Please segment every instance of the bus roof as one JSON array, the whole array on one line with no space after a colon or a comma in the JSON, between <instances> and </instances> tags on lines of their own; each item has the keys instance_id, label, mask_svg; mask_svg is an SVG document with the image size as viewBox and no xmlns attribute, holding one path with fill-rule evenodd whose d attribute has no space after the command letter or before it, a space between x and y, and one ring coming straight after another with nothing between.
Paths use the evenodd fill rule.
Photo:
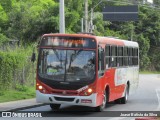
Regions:
<instances>
[{"instance_id":1,"label":"bus roof","mask_svg":"<svg viewBox=\"0 0 160 120\"><path fill-rule=\"evenodd\" d=\"M138 43L137 42L125 40L113 37L106 37L96 36L96 37L99 42L99 43L103 44L116 45L124 46L135 47L139 47Z\"/></svg>"},{"instance_id":2,"label":"bus roof","mask_svg":"<svg viewBox=\"0 0 160 120\"><path fill-rule=\"evenodd\" d=\"M96 40L98 42L96 43L102 44L117 45L124 46L135 47L139 47L138 43L137 42L125 40L114 37L107 36L109 37L105 36L97 36L92 34L86 33L87 34L82 33L76 34L68 34L54 33L55 34L51 33L49 34L45 34L42 36L62 36L66 37L64 36L75 37L81 37L92 38Z\"/></svg>"}]
</instances>

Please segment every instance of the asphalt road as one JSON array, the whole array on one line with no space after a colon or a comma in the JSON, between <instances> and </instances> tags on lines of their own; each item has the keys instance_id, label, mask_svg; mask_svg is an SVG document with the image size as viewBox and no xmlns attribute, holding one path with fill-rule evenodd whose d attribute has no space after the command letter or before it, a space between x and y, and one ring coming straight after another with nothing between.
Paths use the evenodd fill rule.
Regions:
<instances>
[{"instance_id":1,"label":"asphalt road","mask_svg":"<svg viewBox=\"0 0 160 120\"><path fill-rule=\"evenodd\" d=\"M151 75L151 74L144 75L144 74L139 76L139 86L136 93L129 96L129 100L128 100L127 104L119 104L111 103L107 105L106 104L105 112L100 113L96 112L94 112L94 109L89 107L75 106L62 105L62 106L59 112L53 112L50 107L49 105L22 110L20 111L23 112L28 111L35 112L39 112L45 113L45 117L46 116L56 117L58 120L64 120L69 119L67 120L74 119L78 120L81 119L90 119L98 119L100 118L94 118L97 117L103 116L99 119L104 120L109 119L116 120L121 119L128 120L132 120L132 118L126 117L115 118L111 117L113 115L117 113L118 111L123 113L125 111L134 112L139 111L143 112L144 111L160 111L160 75L156 74ZM110 114L109 117L106 117L108 113ZM50 118L48 117L47 120L52 118ZM135 118L134 116L133 120Z\"/></svg>"}]
</instances>

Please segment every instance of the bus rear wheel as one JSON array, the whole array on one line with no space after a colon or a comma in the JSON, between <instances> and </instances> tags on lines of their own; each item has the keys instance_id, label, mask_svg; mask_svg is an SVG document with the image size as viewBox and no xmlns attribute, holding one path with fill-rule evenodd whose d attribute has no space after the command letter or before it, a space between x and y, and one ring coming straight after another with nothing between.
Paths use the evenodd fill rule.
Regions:
<instances>
[{"instance_id":1,"label":"bus rear wheel","mask_svg":"<svg viewBox=\"0 0 160 120\"><path fill-rule=\"evenodd\" d=\"M124 97L120 98L116 100L115 99L115 103L120 104L126 104L128 100L129 92L129 86L127 84Z\"/></svg>"},{"instance_id":2,"label":"bus rear wheel","mask_svg":"<svg viewBox=\"0 0 160 120\"><path fill-rule=\"evenodd\" d=\"M51 109L54 111L56 111L60 109L61 104L50 104Z\"/></svg>"},{"instance_id":3,"label":"bus rear wheel","mask_svg":"<svg viewBox=\"0 0 160 120\"><path fill-rule=\"evenodd\" d=\"M107 95L105 90L103 97L104 95L103 101L101 105L96 107L95 110L98 112L100 112L104 110L106 106L107 100Z\"/></svg>"},{"instance_id":4,"label":"bus rear wheel","mask_svg":"<svg viewBox=\"0 0 160 120\"><path fill-rule=\"evenodd\" d=\"M121 102L122 104L126 104L128 100L129 92L129 86L127 85L126 87L125 96L121 98Z\"/></svg>"}]
</instances>

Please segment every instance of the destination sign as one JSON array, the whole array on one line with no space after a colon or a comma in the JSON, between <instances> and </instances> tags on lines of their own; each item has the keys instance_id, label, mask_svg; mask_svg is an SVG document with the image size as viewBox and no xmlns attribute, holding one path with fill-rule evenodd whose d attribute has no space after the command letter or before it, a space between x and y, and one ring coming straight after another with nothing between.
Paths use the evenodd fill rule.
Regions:
<instances>
[{"instance_id":1,"label":"destination sign","mask_svg":"<svg viewBox=\"0 0 160 120\"><path fill-rule=\"evenodd\" d=\"M79 48L96 48L96 43L94 39L90 38L74 37L58 37L48 36L44 36L42 39L40 46L55 46L59 47L57 46L64 47L69 47L73 48L71 47L76 48L74 47Z\"/></svg>"}]
</instances>

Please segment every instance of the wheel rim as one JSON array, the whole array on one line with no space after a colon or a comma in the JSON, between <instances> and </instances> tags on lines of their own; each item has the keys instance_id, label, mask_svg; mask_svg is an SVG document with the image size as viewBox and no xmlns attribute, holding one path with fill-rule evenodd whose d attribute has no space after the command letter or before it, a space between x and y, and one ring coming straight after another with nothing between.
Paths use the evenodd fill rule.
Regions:
<instances>
[{"instance_id":1,"label":"wheel rim","mask_svg":"<svg viewBox=\"0 0 160 120\"><path fill-rule=\"evenodd\" d=\"M106 102L106 94L102 95L104 96L102 104L102 108L105 108Z\"/></svg>"},{"instance_id":2,"label":"wheel rim","mask_svg":"<svg viewBox=\"0 0 160 120\"><path fill-rule=\"evenodd\" d=\"M125 98L127 102L128 99L128 88L127 86Z\"/></svg>"}]
</instances>

